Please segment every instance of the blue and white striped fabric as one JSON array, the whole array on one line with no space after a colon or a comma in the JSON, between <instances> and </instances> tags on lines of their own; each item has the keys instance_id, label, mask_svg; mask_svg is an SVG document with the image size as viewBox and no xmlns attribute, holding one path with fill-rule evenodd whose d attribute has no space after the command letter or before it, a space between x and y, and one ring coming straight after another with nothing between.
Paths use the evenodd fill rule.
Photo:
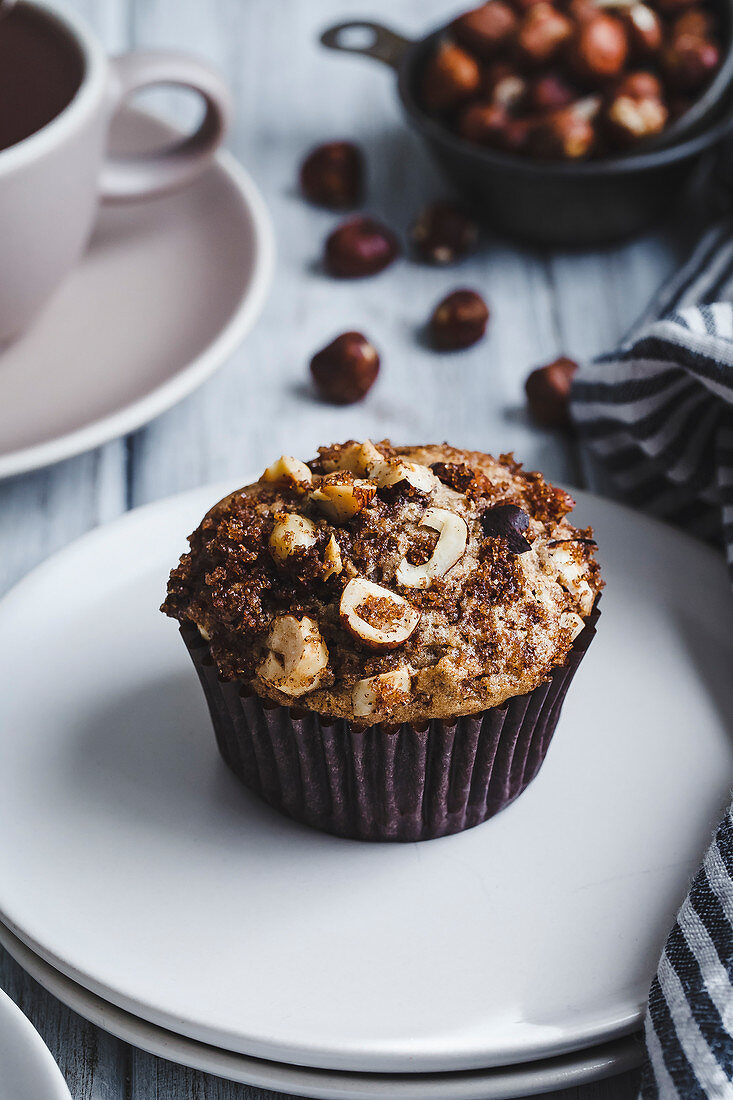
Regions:
<instances>
[{"instance_id":1,"label":"blue and white striped fabric","mask_svg":"<svg viewBox=\"0 0 733 1100\"><path fill-rule=\"evenodd\" d=\"M733 582L733 222L711 229L683 270L664 290L618 351L580 368L571 393L573 418L606 490L699 536L723 544ZM667 940L651 990L645 1028L647 1056L642 1075L640 1100L733 1100L733 805L717 832Z\"/></svg>"}]
</instances>

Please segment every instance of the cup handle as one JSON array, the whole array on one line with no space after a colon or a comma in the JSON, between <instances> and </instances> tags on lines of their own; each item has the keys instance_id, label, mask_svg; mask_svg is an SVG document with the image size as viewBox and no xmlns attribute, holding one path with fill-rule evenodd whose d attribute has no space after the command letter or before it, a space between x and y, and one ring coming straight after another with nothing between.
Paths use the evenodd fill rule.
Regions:
<instances>
[{"instance_id":1,"label":"cup handle","mask_svg":"<svg viewBox=\"0 0 733 1100\"><path fill-rule=\"evenodd\" d=\"M160 85L174 85L192 89L199 93L205 102L205 113L200 125L194 133L159 151L144 155L124 157L108 157L102 169L100 191L103 200L117 202L132 201L166 193L187 183L205 168L222 139L231 117L231 97L222 79L204 63L192 57L176 53L140 50L110 59L113 104L117 107L132 93L143 88Z\"/></svg>"},{"instance_id":2,"label":"cup handle","mask_svg":"<svg viewBox=\"0 0 733 1100\"><path fill-rule=\"evenodd\" d=\"M410 40L382 24L363 20L354 20L331 26L320 35L320 43L329 49L366 56L381 61L394 69L398 68L407 50L412 44Z\"/></svg>"}]
</instances>

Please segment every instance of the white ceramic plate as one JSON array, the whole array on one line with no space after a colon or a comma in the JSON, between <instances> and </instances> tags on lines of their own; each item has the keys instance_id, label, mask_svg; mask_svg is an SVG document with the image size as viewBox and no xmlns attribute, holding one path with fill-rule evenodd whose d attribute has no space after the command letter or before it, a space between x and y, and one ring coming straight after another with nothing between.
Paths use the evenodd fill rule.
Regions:
<instances>
[{"instance_id":1,"label":"white ceramic plate","mask_svg":"<svg viewBox=\"0 0 733 1100\"><path fill-rule=\"evenodd\" d=\"M31 1023L16 1004L0 988L0 1100L71 1100L68 1088L50 1052Z\"/></svg>"},{"instance_id":2,"label":"white ceramic plate","mask_svg":"<svg viewBox=\"0 0 733 1100\"><path fill-rule=\"evenodd\" d=\"M211 167L191 185L171 195L142 203L104 206L87 253L24 336L0 354L0 478L20 473L72 456L135 429L182 399L220 367L241 341L260 312L269 285L273 263L273 242L268 213L251 179L230 155L220 152ZM124 110L115 121L112 144L118 151L133 151L164 143L175 131L140 110Z\"/></svg>"},{"instance_id":3,"label":"white ceramic plate","mask_svg":"<svg viewBox=\"0 0 733 1100\"><path fill-rule=\"evenodd\" d=\"M733 758L727 722L733 710L731 602L723 559L681 534L600 499L580 494L579 521L596 525L607 584L599 632L570 691L549 757L529 790L495 819L467 833L421 844L373 845L340 840L287 821L241 788L218 758L201 693L175 625L157 612L167 573L184 547L184 536L228 486L217 486L150 506L86 536L30 574L0 605L0 775L0 917L32 950L84 987L141 1018L211 1045L262 1058L330 1069L389 1072L440 1072L525 1062L604 1042L637 1029L662 943L727 797Z\"/></svg>"},{"instance_id":4,"label":"white ceramic plate","mask_svg":"<svg viewBox=\"0 0 733 1100\"><path fill-rule=\"evenodd\" d=\"M84 989L46 963L0 923L0 941L22 966L54 995L90 1021L127 1042L150 1053L202 1071L263 1088L327 1100L371 1100L380 1096L392 1100L506 1100L579 1085L616 1075L639 1066L643 1049L640 1036L630 1036L584 1051L505 1069L479 1070L427 1075L417 1074L393 1075L348 1073L299 1067L256 1059L196 1042L140 1020Z\"/></svg>"}]
</instances>

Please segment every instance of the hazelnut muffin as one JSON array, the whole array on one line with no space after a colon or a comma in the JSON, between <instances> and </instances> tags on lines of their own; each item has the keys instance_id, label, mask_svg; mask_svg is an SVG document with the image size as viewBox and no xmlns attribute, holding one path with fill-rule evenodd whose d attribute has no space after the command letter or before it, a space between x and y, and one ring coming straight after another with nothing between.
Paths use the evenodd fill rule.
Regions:
<instances>
[{"instance_id":1,"label":"hazelnut muffin","mask_svg":"<svg viewBox=\"0 0 733 1100\"><path fill-rule=\"evenodd\" d=\"M295 818L341 836L375 840L419 840L459 831L488 819L524 791L543 761L569 684L594 633L601 583L591 529L577 530L566 519L575 501L506 454L499 458L442 445L399 447L368 441L323 447L309 464L285 455L265 470L259 482L234 492L214 506L190 538L190 549L171 574L163 612L177 620L205 691L220 751L237 776L267 801Z\"/></svg>"}]
</instances>

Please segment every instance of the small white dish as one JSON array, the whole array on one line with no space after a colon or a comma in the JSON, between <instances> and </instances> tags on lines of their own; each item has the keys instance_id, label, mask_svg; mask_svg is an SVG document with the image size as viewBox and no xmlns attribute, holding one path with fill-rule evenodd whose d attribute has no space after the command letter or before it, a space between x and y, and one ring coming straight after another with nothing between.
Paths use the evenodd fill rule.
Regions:
<instances>
[{"instance_id":1,"label":"small white dish","mask_svg":"<svg viewBox=\"0 0 733 1100\"><path fill-rule=\"evenodd\" d=\"M168 573L203 514L231 485L203 489L140 509L82 538L30 574L0 604L0 773L4 778L0 815L0 919L46 962L105 1000L148 1022L200 1042L261 1059L328 1069L390 1073L483 1069L557 1056L637 1031L663 941L728 795L733 753L728 725L733 708L731 597L723 558L683 534L606 501L579 492L578 522L596 526L606 585L598 634L572 686L547 761L528 790L496 819L463 834L420 844L386 845L346 842L292 823L243 790L219 759L199 686L175 625L158 612Z\"/></svg>"},{"instance_id":2,"label":"small white dish","mask_svg":"<svg viewBox=\"0 0 733 1100\"><path fill-rule=\"evenodd\" d=\"M69 1091L63 1077L50 1052L34 1027L14 1001L0 988L0 1100L71 1100Z\"/></svg>"},{"instance_id":3,"label":"small white dish","mask_svg":"<svg viewBox=\"0 0 733 1100\"><path fill-rule=\"evenodd\" d=\"M44 988L88 1020L126 1042L155 1055L206 1073L265 1089L327 1100L509 1100L559 1089L566 1089L620 1074L640 1065L643 1049L640 1036L633 1035L569 1055L513 1067L442 1074L360 1074L301 1067L256 1059L203 1044L155 1026L119 1009L73 982L41 959L0 923L0 943Z\"/></svg>"},{"instance_id":4,"label":"small white dish","mask_svg":"<svg viewBox=\"0 0 733 1100\"><path fill-rule=\"evenodd\" d=\"M251 178L232 156L222 151L198 179L174 194L133 204L103 206L88 250L25 335L0 352L0 478L22 473L75 455L136 429L189 394L222 365L248 332L261 310L270 282L275 251L268 212ZM125 153L158 147L177 132L141 110L123 109L112 126L112 148Z\"/></svg>"}]
</instances>

